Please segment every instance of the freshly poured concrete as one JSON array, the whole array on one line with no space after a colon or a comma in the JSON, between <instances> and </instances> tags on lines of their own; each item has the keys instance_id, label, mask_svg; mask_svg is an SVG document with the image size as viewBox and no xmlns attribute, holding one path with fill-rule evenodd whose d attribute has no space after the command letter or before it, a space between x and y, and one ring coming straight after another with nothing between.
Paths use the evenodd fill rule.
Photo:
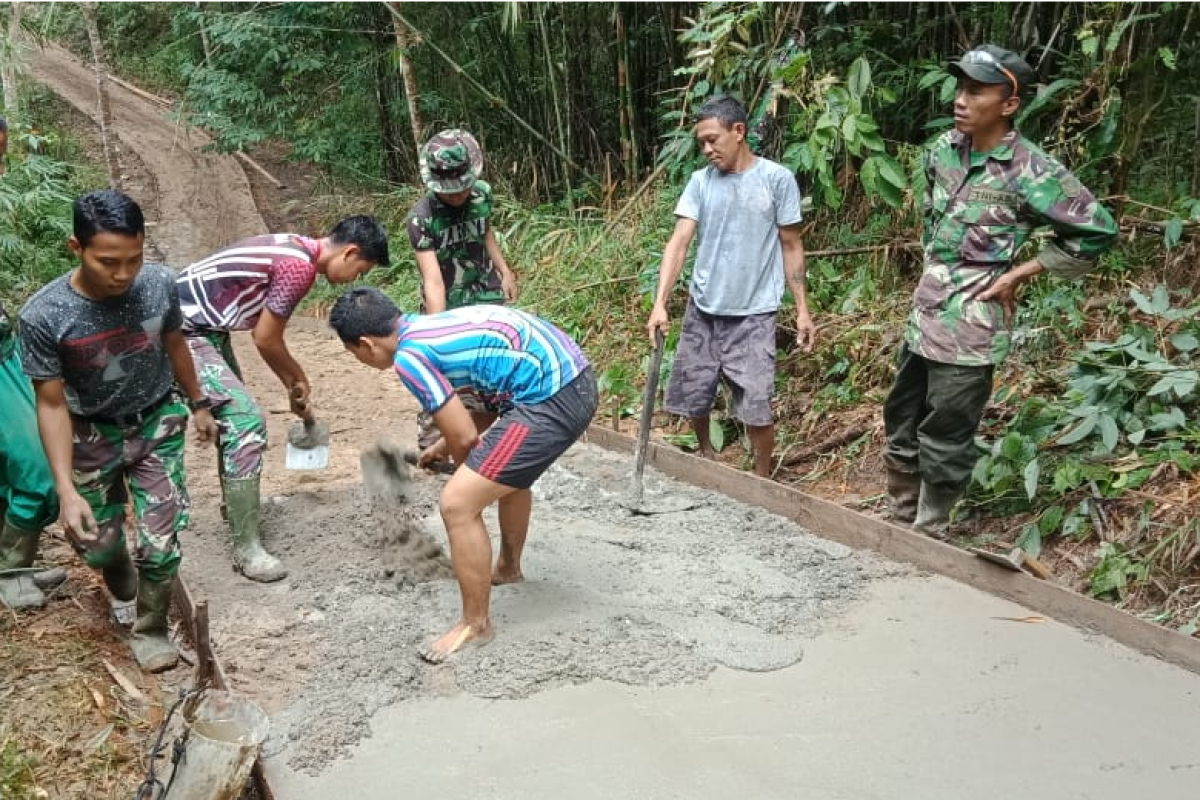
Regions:
<instances>
[{"instance_id":1,"label":"freshly poured concrete","mask_svg":"<svg viewBox=\"0 0 1200 800\"><path fill-rule=\"evenodd\" d=\"M655 689L598 682L549 690L518 700L489 700L468 696L408 701L379 712L370 720L372 735L316 777L291 771L282 758L267 760L268 777L281 800L344 798L389 800L404 797L605 799L628 798L787 798L919 800L1191 798L1200 788L1200 677L1051 621L1021 622L1033 612L942 578L904 577L873 581L863 600L806 644L802 662L776 672L752 673L719 669L704 681Z\"/></svg>"}]
</instances>

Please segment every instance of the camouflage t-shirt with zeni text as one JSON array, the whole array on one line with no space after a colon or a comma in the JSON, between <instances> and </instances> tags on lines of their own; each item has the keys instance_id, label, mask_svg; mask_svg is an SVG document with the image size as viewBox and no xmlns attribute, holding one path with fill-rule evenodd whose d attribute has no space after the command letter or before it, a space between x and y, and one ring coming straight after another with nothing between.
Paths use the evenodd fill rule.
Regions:
<instances>
[{"instance_id":1,"label":"camouflage t-shirt with zeni text","mask_svg":"<svg viewBox=\"0 0 1200 800\"><path fill-rule=\"evenodd\" d=\"M492 209L492 191L485 181L476 181L466 202L458 208L445 203L429 191L408 214L407 228L411 244L416 251L435 251L446 291L446 309L482 303L502 303L504 299L500 274L487 254L485 241Z\"/></svg>"},{"instance_id":2,"label":"camouflage t-shirt with zeni text","mask_svg":"<svg viewBox=\"0 0 1200 800\"><path fill-rule=\"evenodd\" d=\"M1035 257L1047 271L1062 277L1077 278L1089 271L1100 254L1115 242L1118 227L1110 214L1073 174L1012 129L989 153L973 152L969 137L952 130L938 137L924 155L926 186L924 201L924 271L914 295L914 305L905 338L912 351L934 362L970 366L1002 363L1011 348L1010 323L1000 302L975 299L1013 266L1017 254L1036 228L1048 227L1050 234Z\"/></svg>"}]
</instances>

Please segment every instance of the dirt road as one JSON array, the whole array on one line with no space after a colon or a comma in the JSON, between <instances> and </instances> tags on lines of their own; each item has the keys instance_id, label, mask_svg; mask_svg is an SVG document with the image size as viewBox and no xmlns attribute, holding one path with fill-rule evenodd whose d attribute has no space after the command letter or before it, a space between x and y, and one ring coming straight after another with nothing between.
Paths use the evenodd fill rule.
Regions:
<instances>
[{"instance_id":1,"label":"dirt road","mask_svg":"<svg viewBox=\"0 0 1200 800\"><path fill-rule=\"evenodd\" d=\"M405 568L413 560L394 523L416 521L436 541L445 541L432 504L441 478L418 476L408 505L389 511L372 505L360 482L358 454L382 435L412 442L415 406L391 376L354 363L319 320L299 318L289 326L288 342L310 373L318 414L332 424L333 456L329 469L303 474L284 470L282 440L290 420L283 391L243 335L234 339L249 385L267 412L271 448L264 478L266 543L292 570L284 582L262 587L232 573L212 448L188 449L193 524L183 537L184 573L197 596L210 602L214 640L237 689L259 700L273 717L266 761L283 799L323 798L350 791L363 798L442 794L473 797L908 798L1010 797L1014 790L1030 798L1187 797L1199 770L1189 737L1200 709L1200 678L1051 622L1022 624L1030 612L950 582L930 579L810 535L784 519L648 474L647 492L690 496L695 509L636 518L621 506L631 466L624 457L579 444L538 483L524 584L499 587L492 598L497 640L432 669L415 658L414 648L457 615L457 593L452 581L423 579ZM157 111L126 96L116 103L118 132L158 176L162 222L154 235L175 266L247 230L249 191L236 165L177 146L177 129ZM62 91L85 104L90 77L77 71ZM42 56L36 69L58 71L62 56Z\"/></svg>"},{"instance_id":2,"label":"dirt road","mask_svg":"<svg viewBox=\"0 0 1200 800\"><path fill-rule=\"evenodd\" d=\"M113 124L123 147L135 151L153 177L158 219L147 235L167 263L179 269L237 239L265 231L264 223L253 201L246 175L234 157L202 152L211 141L204 134L169 119L163 108L113 83L108 84ZM30 53L30 74L96 122L99 118L94 72L60 47L51 45ZM149 198L134 196L135 201L146 202Z\"/></svg>"}]
</instances>

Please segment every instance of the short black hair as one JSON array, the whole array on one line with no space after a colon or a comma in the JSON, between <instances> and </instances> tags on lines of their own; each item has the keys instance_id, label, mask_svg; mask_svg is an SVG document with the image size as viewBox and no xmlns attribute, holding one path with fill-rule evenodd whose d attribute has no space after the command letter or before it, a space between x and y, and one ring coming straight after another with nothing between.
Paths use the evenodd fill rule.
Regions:
<instances>
[{"instance_id":1,"label":"short black hair","mask_svg":"<svg viewBox=\"0 0 1200 800\"><path fill-rule=\"evenodd\" d=\"M720 95L709 99L698 110L695 118L697 123L709 119L716 119L725 129L731 129L735 123L745 124L748 118L746 110L741 102L729 95Z\"/></svg>"},{"instance_id":2,"label":"short black hair","mask_svg":"<svg viewBox=\"0 0 1200 800\"><path fill-rule=\"evenodd\" d=\"M98 233L114 233L141 237L145 232L144 216L140 207L131 197L112 189L101 189L78 197L73 204L73 236L82 246L87 247Z\"/></svg>"},{"instance_id":3,"label":"short black hair","mask_svg":"<svg viewBox=\"0 0 1200 800\"><path fill-rule=\"evenodd\" d=\"M335 302L329 314L329 325L344 343L356 343L364 336L385 337L395 332L400 311L394 302L379 289L372 287L357 287L342 294Z\"/></svg>"},{"instance_id":4,"label":"short black hair","mask_svg":"<svg viewBox=\"0 0 1200 800\"><path fill-rule=\"evenodd\" d=\"M375 218L367 215L357 215L345 218L338 222L329 233L330 240L336 245L354 244L359 247L361 256L378 266L385 267L389 266L388 238L385 229Z\"/></svg>"},{"instance_id":5,"label":"short black hair","mask_svg":"<svg viewBox=\"0 0 1200 800\"><path fill-rule=\"evenodd\" d=\"M5 117L0 116L0 132L8 132L8 123Z\"/></svg>"}]
</instances>

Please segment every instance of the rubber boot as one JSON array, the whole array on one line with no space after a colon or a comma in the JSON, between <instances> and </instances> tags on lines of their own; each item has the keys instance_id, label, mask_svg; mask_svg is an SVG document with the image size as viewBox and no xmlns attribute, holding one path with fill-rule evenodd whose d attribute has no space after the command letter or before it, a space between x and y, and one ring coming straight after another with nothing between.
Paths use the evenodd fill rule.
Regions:
<instances>
[{"instance_id":1,"label":"rubber boot","mask_svg":"<svg viewBox=\"0 0 1200 800\"><path fill-rule=\"evenodd\" d=\"M113 620L117 625L128 629L133 625L137 618L136 598L138 591L138 574L128 550L122 542L117 558L113 562L102 568L102 574L110 595L110 602Z\"/></svg>"},{"instance_id":2,"label":"rubber boot","mask_svg":"<svg viewBox=\"0 0 1200 800\"><path fill-rule=\"evenodd\" d=\"M139 576L137 595L137 617L129 643L134 656L141 668L150 673L162 672L175 666L179 659L178 651L168 638L168 616L175 579L173 577L165 582L153 582Z\"/></svg>"},{"instance_id":3,"label":"rubber boot","mask_svg":"<svg viewBox=\"0 0 1200 800\"><path fill-rule=\"evenodd\" d=\"M40 531L32 531L19 528L5 520L0 531L0 603L11 609L36 608L45 606L46 596L34 583L34 572L30 570L36 556ZM28 570L5 574L6 570Z\"/></svg>"},{"instance_id":4,"label":"rubber boot","mask_svg":"<svg viewBox=\"0 0 1200 800\"><path fill-rule=\"evenodd\" d=\"M248 578L260 582L271 582L281 580L287 576L287 571L280 561L263 548L260 539L260 477L239 479L224 479L222 483L228 508L229 520L233 543L235 568Z\"/></svg>"},{"instance_id":5,"label":"rubber boot","mask_svg":"<svg viewBox=\"0 0 1200 800\"><path fill-rule=\"evenodd\" d=\"M888 516L894 521L910 525L916 518L921 487L920 474L887 468Z\"/></svg>"},{"instance_id":6,"label":"rubber boot","mask_svg":"<svg viewBox=\"0 0 1200 800\"><path fill-rule=\"evenodd\" d=\"M951 511L961 497L962 488L941 486L922 481L916 516L913 529L918 532L943 541L949 540L949 528Z\"/></svg>"}]
</instances>

